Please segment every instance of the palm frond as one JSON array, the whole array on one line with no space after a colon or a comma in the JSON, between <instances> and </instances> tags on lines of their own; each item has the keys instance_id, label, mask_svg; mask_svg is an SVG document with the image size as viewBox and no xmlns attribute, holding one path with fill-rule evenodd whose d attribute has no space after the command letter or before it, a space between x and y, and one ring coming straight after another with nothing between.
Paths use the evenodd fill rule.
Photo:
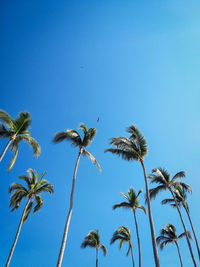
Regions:
<instances>
[{"instance_id":1,"label":"palm frond","mask_svg":"<svg viewBox=\"0 0 200 267\"><path fill-rule=\"evenodd\" d=\"M154 198L155 199L159 192L160 192L167 189L168 188L164 185L159 185L161 186L158 186L149 190L150 198L150 199Z\"/></svg>"},{"instance_id":2,"label":"palm frond","mask_svg":"<svg viewBox=\"0 0 200 267\"><path fill-rule=\"evenodd\" d=\"M12 159L11 160L10 164L8 168L8 171L10 171L13 167L17 157L18 153L18 146L15 151Z\"/></svg>"},{"instance_id":3,"label":"palm frond","mask_svg":"<svg viewBox=\"0 0 200 267\"><path fill-rule=\"evenodd\" d=\"M101 244L99 247L103 252L104 256L108 255L107 254L107 247L106 249L105 245Z\"/></svg>"},{"instance_id":4,"label":"palm frond","mask_svg":"<svg viewBox=\"0 0 200 267\"><path fill-rule=\"evenodd\" d=\"M126 254L126 256L128 256L131 249L131 245L129 244L128 250Z\"/></svg>"},{"instance_id":5,"label":"palm frond","mask_svg":"<svg viewBox=\"0 0 200 267\"><path fill-rule=\"evenodd\" d=\"M179 171L181 172L176 173L172 179L173 182L177 182L176 181L181 179L185 177L186 175L187 174L183 171Z\"/></svg>"},{"instance_id":6,"label":"palm frond","mask_svg":"<svg viewBox=\"0 0 200 267\"><path fill-rule=\"evenodd\" d=\"M113 205L113 210L118 209L116 208L121 208L121 207L129 209L132 208L130 204L131 203L125 202L121 202L121 203Z\"/></svg>"},{"instance_id":7,"label":"palm frond","mask_svg":"<svg viewBox=\"0 0 200 267\"><path fill-rule=\"evenodd\" d=\"M37 195L35 195L36 205L34 208L33 213L37 212L38 211L42 208L43 204L43 198L42 200L41 196Z\"/></svg>"},{"instance_id":8,"label":"palm frond","mask_svg":"<svg viewBox=\"0 0 200 267\"><path fill-rule=\"evenodd\" d=\"M56 135L54 137L53 142L56 143L60 142L64 140L70 141L72 144L72 145L76 147L81 145L82 141L81 142L81 138L77 131L76 131L72 129L66 129L66 132L60 132L56 133Z\"/></svg>"},{"instance_id":9,"label":"palm frond","mask_svg":"<svg viewBox=\"0 0 200 267\"><path fill-rule=\"evenodd\" d=\"M31 201L30 202L27 208L23 221L24 224L27 219L30 213L33 206L33 203L35 202Z\"/></svg>"},{"instance_id":10,"label":"palm frond","mask_svg":"<svg viewBox=\"0 0 200 267\"><path fill-rule=\"evenodd\" d=\"M186 237L186 233L184 232L178 236L178 239L183 239L181 238ZM190 231L187 231L187 235L189 239L193 240L191 235Z\"/></svg>"},{"instance_id":11,"label":"palm frond","mask_svg":"<svg viewBox=\"0 0 200 267\"><path fill-rule=\"evenodd\" d=\"M99 171L101 171L101 168L99 164L95 158L91 153L84 149L83 150L82 152L83 156L84 156L89 158L92 162L94 164L98 167Z\"/></svg>"},{"instance_id":12,"label":"palm frond","mask_svg":"<svg viewBox=\"0 0 200 267\"><path fill-rule=\"evenodd\" d=\"M81 129L85 135L88 131L86 125L83 123L82 123L79 125L79 129Z\"/></svg>"},{"instance_id":13,"label":"palm frond","mask_svg":"<svg viewBox=\"0 0 200 267\"><path fill-rule=\"evenodd\" d=\"M112 154L116 154L117 156L122 157L123 160L131 161L135 160L138 161L139 159L138 154L135 153L131 151L125 151L121 149L115 148L111 148L104 150L105 154L107 152L111 152Z\"/></svg>"},{"instance_id":14,"label":"palm frond","mask_svg":"<svg viewBox=\"0 0 200 267\"><path fill-rule=\"evenodd\" d=\"M29 113L27 112L20 112L18 117L14 120L13 119L13 124L14 130L16 134L23 134L24 131L28 131L27 130L29 127L31 123L31 118Z\"/></svg>"},{"instance_id":15,"label":"palm frond","mask_svg":"<svg viewBox=\"0 0 200 267\"><path fill-rule=\"evenodd\" d=\"M10 129L14 128L13 127L13 121L9 114L2 110L0 110L0 120L4 123L5 123L6 126Z\"/></svg>"},{"instance_id":16,"label":"palm frond","mask_svg":"<svg viewBox=\"0 0 200 267\"><path fill-rule=\"evenodd\" d=\"M147 214L147 212L144 206L140 205L137 205L137 209L138 208L144 211L145 214Z\"/></svg>"},{"instance_id":17,"label":"palm frond","mask_svg":"<svg viewBox=\"0 0 200 267\"><path fill-rule=\"evenodd\" d=\"M7 130L3 124L1 124L0 127L0 137L3 138L10 138L12 136L12 132Z\"/></svg>"}]
</instances>

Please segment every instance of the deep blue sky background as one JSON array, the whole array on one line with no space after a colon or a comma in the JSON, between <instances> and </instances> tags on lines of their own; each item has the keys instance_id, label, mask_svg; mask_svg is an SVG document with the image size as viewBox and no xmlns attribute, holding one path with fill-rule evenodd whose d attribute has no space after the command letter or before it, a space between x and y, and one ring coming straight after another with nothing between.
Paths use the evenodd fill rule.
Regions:
<instances>
[{"instance_id":1,"label":"deep blue sky background","mask_svg":"<svg viewBox=\"0 0 200 267\"><path fill-rule=\"evenodd\" d=\"M157 1L117 0L113 1L41 0L0 1L0 86L1 90L0 107L14 117L21 111L30 111L32 118L31 134L38 140L42 148L42 153L38 160L34 158L31 150L26 144L22 144L14 168L10 173L6 172L12 152L7 153L0 166L1 182L0 196L1 208L0 233L0 265L4 267L25 202L23 202L20 209L11 214L9 206L8 186L29 168L35 169L40 173L47 170L46 178L54 185L55 195L43 194L44 206L42 210L29 218L23 226L10 267L50 267L56 265L69 203L72 175L78 151L65 142L58 145L51 144L54 134L67 128L77 128L80 122L84 122L88 127L97 127L98 134L88 150L97 158L103 169L102 174L86 159L82 159L78 170L73 213L64 257L63 266L95 266L95 251L91 249L81 249L80 245L85 235L92 229L99 229L102 243L108 247L108 254L105 258L100 254L99 264L103 267L114 267L131 266L131 258L125 256L126 246L119 252L117 244L109 245L112 234L118 226L123 225L130 227L132 232L136 265L138 261L136 237L132 213L122 210L112 211L112 205L123 200L120 191L127 192L131 185L137 190L145 187L141 166L136 163L125 162L109 154L104 154L104 149L109 146L109 138L126 134L125 127L135 123L148 139L149 153L145 161L148 173L155 167L161 166L166 168L172 175L181 170L187 171L186 181L193 187L193 195L188 200L196 232L199 238L199 216L200 138L199 106L200 94L200 32L199 1L163 0ZM178 234L183 232L176 210L161 205L159 201L169 194L162 193L152 204L153 215L157 235L165 223L170 222L176 225ZM142 212L138 210L138 219L144 267L154 267L148 219ZM161 266L172 267L179 266L176 248L169 245L163 252L159 251ZM192 266L186 240L181 240L180 245L184 266ZM6 141L0 140L0 150L4 148ZM140 204L144 204L143 196ZM197 254L193 243L196 259Z\"/></svg>"}]
</instances>

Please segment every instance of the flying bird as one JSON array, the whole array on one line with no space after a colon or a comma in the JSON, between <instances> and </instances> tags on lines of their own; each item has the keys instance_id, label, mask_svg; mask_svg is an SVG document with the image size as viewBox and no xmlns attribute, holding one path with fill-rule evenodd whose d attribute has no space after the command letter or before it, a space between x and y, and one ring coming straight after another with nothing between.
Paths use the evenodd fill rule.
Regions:
<instances>
[{"instance_id":1,"label":"flying bird","mask_svg":"<svg viewBox=\"0 0 200 267\"><path fill-rule=\"evenodd\" d=\"M99 122L99 116L97 119L97 122Z\"/></svg>"}]
</instances>

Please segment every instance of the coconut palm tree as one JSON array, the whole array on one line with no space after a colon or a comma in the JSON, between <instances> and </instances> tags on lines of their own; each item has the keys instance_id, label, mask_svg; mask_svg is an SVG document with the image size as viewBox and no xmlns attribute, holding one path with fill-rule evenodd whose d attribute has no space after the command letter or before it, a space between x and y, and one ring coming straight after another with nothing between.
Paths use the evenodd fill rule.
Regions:
<instances>
[{"instance_id":1,"label":"coconut palm tree","mask_svg":"<svg viewBox=\"0 0 200 267\"><path fill-rule=\"evenodd\" d=\"M133 248L132 250L133 245L131 241L131 235L130 231L127 227L123 226L120 226L113 234L112 238L111 239L110 244L112 244L116 241L119 240L119 249L121 249L123 243L128 243L128 250L126 254L128 256L130 251L131 251L131 255L132 259L133 267L135 266L134 261L133 252Z\"/></svg>"},{"instance_id":2,"label":"coconut palm tree","mask_svg":"<svg viewBox=\"0 0 200 267\"><path fill-rule=\"evenodd\" d=\"M95 248L96 250L96 267L98 267L98 252L100 248L103 252L104 256L108 255L107 254L107 250L105 246L106 245L100 244L100 240L99 231L97 230L93 231L90 231L86 237L85 236L84 240L81 245L81 248L92 247L90 248Z\"/></svg>"},{"instance_id":3,"label":"coconut palm tree","mask_svg":"<svg viewBox=\"0 0 200 267\"><path fill-rule=\"evenodd\" d=\"M195 241L198 253L199 259L200 261L200 251L198 242L197 238L192 221L191 217L190 216L189 207L187 201L186 202L187 196L186 191L183 187L179 186L176 190L175 193L175 197L177 202L180 208L182 205L187 214L191 226ZM175 199L165 199L160 203L165 204L170 204L171 206L176 208L176 204L174 200Z\"/></svg>"},{"instance_id":4,"label":"coconut palm tree","mask_svg":"<svg viewBox=\"0 0 200 267\"><path fill-rule=\"evenodd\" d=\"M156 242L154 226L151 208L151 207L148 184L146 171L144 163L144 157L147 155L148 151L147 144L146 140L142 134L135 125L131 125L130 127L127 127L127 131L130 135L130 137L129 138L123 137L111 138L110 145L111 145L115 148L110 148L105 150L105 152L110 152L117 155L122 157L122 159L129 161L135 161L140 162L143 170L145 183L146 193L147 197L148 213L149 220L151 232L151 236L154 256L155 263L156 267L160 267L159 261Z\"/></svg>"},{"instance_id":5,"label":"coconut palm tree","mask_svg":"<svg viewBox=\"0 0 200 267\"><path fill-rule=\"evenodd\" d=\"M141 195L142 190L141 188L137 194L135 191L134 191L132 186L131 185L129 192L128 190L128 195L121 193L127 200L127 202L122 202L119 204L114 205L113 208L114 209L122 207L127 209L131 209L133 211L135 224L136 228L136 231L138 243L139 259L139 266L141 267L141 252L140 241L138 227L136 216L136 210L139 209L143 210L145 213L146 215L146 209L141 205L139 205L139 198L138 200L140 193Z\"/></svg>"},{"instance_id":6,"label":"coconut palm tree","mask_svg":"<svg viewBox=\"0 0 200 267\"><path fill-rule=\"evenodd\" d=\"M192 190L191 187L187 184L181 181L181 179L185 177L185 172L183 171L177 172L171 180L170 175L165 169L161 168L156 168L152 170L152 174L150 174L148 178L151 180L151 183L155 183L159 185L158 186L149 190L150 196L150 198L155 198L158 194L160 192L164 190L169 190L176 204L176 207L178 211L182 224L184 228L187 241L190 252L194 265L195 266L197 266L193 253L191 245L189 240L189 236L187 234L188 232L185 225L179 206L175 196L175 192L180 185L182 187L189 192L193 191Z\"/></svg>"},{"instance_id":7,"label":"coconut palm tree","mask_svg":"<svg viewBox=\"0 0 200 267\"><path fill-rule=\"evenodd\" d=\"M84 135L82 139L81 137L77 131L73 129L68 129L64 132L60 132L56 133L55 138L54 136L53 142L57 143L63 141L63 140L70 141L72 145L78 148L78 155L77 160L75 166L73 177L71 193L70 200L70 205L68 213L64 231L62 242L58 259L57 263L57 267L60 267L62 263L65 248L68 232L70 222L72 213L73 205L73 200L75 185L76 175L81 155L82 155L89 158L98 168L101 172L101 168L97 161L92 154L88 152L85 148L88 147L93 140L97 131L96 128L91 128L87 129L87 128L82 122L79 127L83 132Z\"/></svg>"},{"instance_id":8,"label":"coconut palm tree","mask_svg":"<svg viewBox=\"0 0 200 267\"><path fill-rule=\"evenodd\" d=\"M2 121L2 124L0 124L0 137L3 138L9 138L9 140L1 155L0 156L0 162L1 162L5 154L9 147L10 147L11 151L14 151L14 155L10 163L8 170L9 171L12 169L16 160L18 152L18 147L20 142L22 141L26 141L33 149L34 156L37 157L40 155L41 150L39 145L35 139L30 136L30 132L28 131L31 123L31 118L29 113L27 112L20 112L18 117L16 119L12 119L9 114L2 110L0 110L0 121Z\"/></svg>"},{"instance_id":9,"label":"coconut palm tree","mask_svg":"<svg viewBox=\"0 0 200 267\"><path fill-rule=\"evenodd\" d=\"M33 213L37 212L38 211L42 208L43 204L43 200L40 195L41 193L46 192L53 193L53 185L48 183L47 180L43 179L45 174L45 173L42 174L38 180L38 177L37 172L32 170L33 169L28 169L28 176L24 175L23 176L19 176L18 178L24 180L26 184L26 187L18 183L12 183L9 188L9 193L12 193L10 200L10 203L11 211L18 209L23 199L27 198L27 202L23 211L21 218L15 238L6 264L6 267L8 267L10 263L16 244L21 230L22 225L27 219L27 218L33 208Z\"/></svg>"},{"instance_id":10,"label":"coconut palm tree","mask_svg":"<svg viewBox=\"0 0 200 267\"><path fill-rule=\"evenodd\" d=\"M180 261L181 265L181 267L183 267L183 265L181 257L180 250L178 244L178 240L186 236L186 234L185 232L179 235L179 236L177 235L175 226L169 223L165 227L160 230L160 236L158 236L156 240L158 245L160 245L160 249L163 250L166 245L169 244L175 244L177 248ZM192 240L191 235L189 231L187 232L187 236Z\"/></svg>"}]
</instances>

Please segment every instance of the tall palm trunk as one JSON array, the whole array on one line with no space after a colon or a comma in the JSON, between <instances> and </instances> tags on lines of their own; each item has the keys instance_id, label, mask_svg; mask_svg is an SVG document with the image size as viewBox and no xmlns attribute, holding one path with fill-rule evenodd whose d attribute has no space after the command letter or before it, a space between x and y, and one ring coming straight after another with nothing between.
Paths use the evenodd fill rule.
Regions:
<instances>
[{"instance_id":1,"label":"tall palm trunk","mask_svg":"<svg viewBox=\"0 0 200 267\"><path fill-rule=\"evenodd\" d=\"M139 258L139 267L141 267L141 252L140 241L138 227L136 216L136 213L134 209L133 211L134 217L136 229L137 238L138 242L138 246Z\"/></svg>"},{"instance_id":2,"label":"tall palm trunk","mask_svg":"<svg viewBox=\"0 0 200 267\"><path fill-rule=\"evenodd\" d=\"M182 259L181 256L179 247L177 241L175 241L175 243L177 247L178 252L181 265L181 267L183 267Z\"/></svg>"},{"instance_id":3,"label":"tall palm trunk","mask_svg":"<svg viewBox=\"0 0 200 267\"><path fill-rule=\"evenodd\" d=\"M146 192L148 208L148 214L150 226L151 232L152 243L154 256L154 259L156 267L160 267L158 254L156 241L155 234L154 226L153 221L151 209L150 197L149 192L148 183L147 179L146 170L142 159L140 159L141 164L143 169L145 182Z\"/></svg>"},{"instance_id":4,"label":"tall palm trunk","mask_svg":"<svg viewBox=\"0 0 200 267\"><path fill-rule=\"evenodd\" d=\"M188 245L190 252L193 262L194 266L197 267L197 266L193 253L191 245L189 239L187 232L187 230L183 220L181 212L175 196L173 191L170 187L169 189L176 204L177 210L178 210L181 221L184 228L185 233Z\"/></svg>"},{"instance_id":5,"label":"tall palm trunk","mask_svg":"<svg viewBox=\"0 0 200 267\"><path fill-rule=\"evenodd\" d=\"M196 235L192 222L188 209L184 206L185 209L189 219L193 233L196 245L198 253L199 259L200 261L200 251L197 238Z\"/></svg>"},{"instance_id":6,"label":"tall palm trunk","mask_svg":"<svg viewBox=\"0 0 200 267\"><path fill-rule=\"evenodd\" d=\"M98 267L98 246L96 249L96 267Z\"/></svg>"},{"instance_id":7,"label":"tall palm trunk","mask_svg":"<svg viewBox=\"0 0 200 267\"><path fill-rule=\"evenodd\" d=\"M62 263L64 253L65 249L66 242L68 233L69 226L71 218L73 205L73 198L75 186L76 175L80 158L82 152L82 148L79 148L79 152L75 167L74 172L72 186L71 194L70 199L70 207L68 213L67 220L65 226L62 242L61 246L57 263L57 267L60 267Z\"/></svg>"},{"instance_id":8,"label":"tall palm trunk","mask_svg":"<svg viewBox=\"0 0 200 267\"><path fill-rule=\"evenodd\" d=\"M132 248L132 244L130 244L131 253L133 265L133 267L135 267L134 260L133 252Z\"/></svg>"},{"instance_id":9,"label":"tall palm trunk","mask_svg":"<svg viewBox=\"0 0 200 267\"><path fill-rule=\"evenodd\" d=\"M12 246L9 256L7 260L6 267L8 267L10 263L15 247L20 233L24 218L26 211L30 202L30 198L27 202L27 203L24 209L23 213L21 217L20 224L19 224L17 232Z\"/></svg>"},{"instance_id":10,"label":"tall palm trunk","mask_svg":"<svg viewBox=\"0 0 200 267\"><path fill-rule=\"evenodd\" d=\"M2 153L0 156L0 162L1 162L5 154L13 140L11 137L7 144Z\"/></svg>"}]
</instances>

